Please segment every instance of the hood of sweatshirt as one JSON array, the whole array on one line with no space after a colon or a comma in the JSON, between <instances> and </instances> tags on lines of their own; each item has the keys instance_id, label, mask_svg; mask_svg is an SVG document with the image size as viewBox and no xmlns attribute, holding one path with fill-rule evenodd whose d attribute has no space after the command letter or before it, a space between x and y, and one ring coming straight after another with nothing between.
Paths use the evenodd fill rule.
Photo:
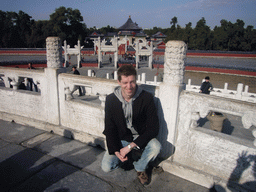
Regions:
<instances>
[{"instance_id":1,"label":"hood of sweatshirt","mask_svg":"<svg viewBox=\"0 0 256 192\"><path fill-rule=\"evenodd\" d=\"M115 88L114 93L118 99L122 102L122 106L124 113L125 119L126 117L127 128L131 129L131 130L133 134L137 134L137 133L132 127L132 109L133 101L141 94L142 90L143 89L138 86L136 86L136 90L135 94L128 103L122 96L121 87L119 86Z\"/></svg>"}]
</instances>

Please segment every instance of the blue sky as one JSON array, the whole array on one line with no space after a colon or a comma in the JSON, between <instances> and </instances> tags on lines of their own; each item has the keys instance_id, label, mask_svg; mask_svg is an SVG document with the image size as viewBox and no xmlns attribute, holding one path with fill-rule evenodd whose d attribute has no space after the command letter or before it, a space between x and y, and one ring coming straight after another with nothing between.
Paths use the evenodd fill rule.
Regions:
<instances>
[{"instance_id":1,"label":"blue sky","mask_svg":"<svg viewBox=\"0 0 256 192\"><path fill-rule=\"evenodd\" d=\"M130 15L133 21L137 23L143 29L147 28L160 27L165 28L170 27L170 21L175 15L178 19L178 24L184 28L187 23L191 22L193 28L202 17L205 17L206 23L212 29L216 26L220 26L220 21L223 19L235 23L238 18L245 22L245 27L251 25L256 28L256 0L181 0L177 1L171 0L131 0L127 1L117 0L72 0L74 1L66 0L1 0L1 6L0 10L5 11L12 11L17 12L21 10L31 16L36 20L48 20L50 15L58 8L62 6L80 10L82 16L87 27L91 27L95 26L99 28L109 25L113 27L119 27L125 23Z\"/></svg>"}]
</instances>

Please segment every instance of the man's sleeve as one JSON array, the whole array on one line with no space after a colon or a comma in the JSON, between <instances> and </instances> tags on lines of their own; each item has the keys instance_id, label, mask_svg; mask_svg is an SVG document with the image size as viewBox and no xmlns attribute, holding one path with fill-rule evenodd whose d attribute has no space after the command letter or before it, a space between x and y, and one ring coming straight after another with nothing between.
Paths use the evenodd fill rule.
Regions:
<instances>
[{"instance_id":1,"label":"man's sleeve","mask_svg":"<svg viewBox=\"0 0 256 192\"><path fill-rule=\"evenodd\" d=\"M120 141L116 124L115 123L113 117L114 112L113 111L113 106L114 104L112 100L108 97L106 98L105 109L105 129L103 133L105 136L106 134L106 139L108 150L110 155L113 155L116 151L120 151L120 150L122 147L121 141Z\"/></svg>"},{"instance_id":2,"label":"man's sleeve","mask_svg":"<svg viewBox=\"0 0 256 192\"><path fill-rule=\"evenodd\" d=\"M157 110L155 105L153 96L151 95L150 99L146 106L145 107L146 123L146 131L142 134L136 139L134 141L140 148L144 148L150 140L156 137L158 137L157 136L159 132L159 121L157 113Z\"/></svg>"}]
</instances>

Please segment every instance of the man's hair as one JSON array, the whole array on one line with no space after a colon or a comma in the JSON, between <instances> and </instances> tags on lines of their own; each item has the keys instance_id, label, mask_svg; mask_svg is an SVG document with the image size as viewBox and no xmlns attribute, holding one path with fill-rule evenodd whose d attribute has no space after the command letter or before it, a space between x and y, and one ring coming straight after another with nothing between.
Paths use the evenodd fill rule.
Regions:
<instances>
[{"instance_id":1,"label":"man's hair","mask_svg":"<svg viewBox=\"0 0 256 192\"><path fill-rule=\"evenodd\" d=\"M135 68L131 65L124 65L120 67L117 72L118 76L118 80L121 81L121 77L122 75L127 77L128 76L134 75L136 78L137 73Z\"/></svg>"}]
</instances>

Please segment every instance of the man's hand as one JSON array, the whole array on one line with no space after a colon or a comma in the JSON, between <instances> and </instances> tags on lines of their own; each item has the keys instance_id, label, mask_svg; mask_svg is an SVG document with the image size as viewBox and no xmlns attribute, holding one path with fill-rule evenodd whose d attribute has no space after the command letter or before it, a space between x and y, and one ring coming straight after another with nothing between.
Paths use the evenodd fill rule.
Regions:
<instances>
[{"instance_id":1,"label":"man's hand","mask_svg":"<svg viewBox=\"0 0 256 192\"><path fill-rule=\"evenodd\" d=\"M126 157L126 155L132 150L127 147L129 146L127 146L121 149L120 150L120 154L125 157Z\"/></svg>"},{"instance_id":2,"label":"man's hand","mask_svg":"<svg viewBox=\"0 0 256 192\"><path fill-rule=\"evenodd\" d=\"M121 155L120 152L116 151L118 152L115 152L115 155L119 158L121 162L124 162L128 160L128 157L124 156Z\"/></svg>"},{"instance_id":3,"label":"man's hand","mask_svg":"<svg viewBox=\"0 0 256 192\"><path fill-rule=\"evenodd\" d=\"M130 143L131 149L127 146L121 149L120 150L120 154L124 157L126 157L129 152L131 152L132 149L138 146L133 142Z\"/></svg>"}]
</instances>

